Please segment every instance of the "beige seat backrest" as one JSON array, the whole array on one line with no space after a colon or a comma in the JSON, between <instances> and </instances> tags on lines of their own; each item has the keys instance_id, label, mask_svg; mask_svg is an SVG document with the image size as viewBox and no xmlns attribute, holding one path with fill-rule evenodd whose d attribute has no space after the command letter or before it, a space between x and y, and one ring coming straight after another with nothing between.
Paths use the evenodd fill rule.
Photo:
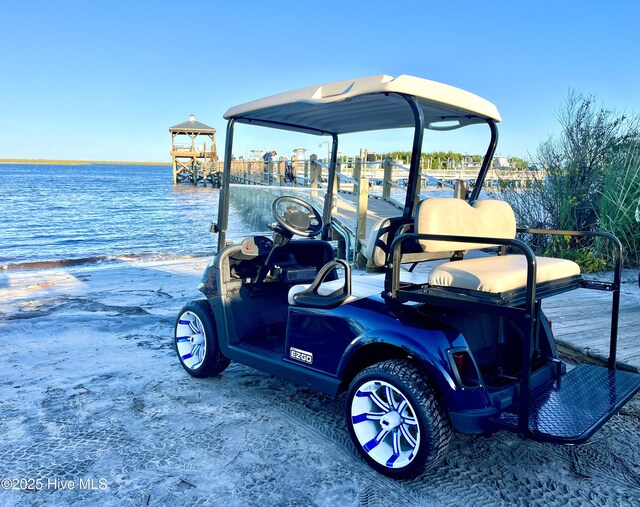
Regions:
<instances>
[{"instance_id":1,"label":"beige seat backrest","mask_svg":"<svg viewBox=\"0 0 640 507\"><path fill-rule=\"evenodd\" d=\"M366 249L366 256L370 264L376 267L380 267L385 265L390 239L392 240L397 229L397 225L391 231L392 221L399 220L396 218L381 218L374 226L368 238ZM388 237L391 232L391 238Z\"/></svg>"},{"instance_id":2,"label":"beige seat backrest","mask_svg":"<svg viewBox=\"0 0 640 507\"><path fill-rule=\"evenodd\" d=\"M495 200L486 200L476 201L472 206L462 199L448 198L431 198L420 202L416 211L415 220L415 229L417 233L480 237L489 237L509 239L515 238L516 230L515 214L509 204L503 201ZM454 251L485 248L497 246L489 244L426 240L420 240L420 244L424 252L433 252Z\"/></svg>"},{"instance_id":3,"label":"beige seat backrest","mask_svg":"<svg viewBox=\"0 0 640 507\"><path fill-rule=\"evenodd\" d=\"M376 268L385 266L390 246L398 231L405 223L401 217L387 217L379 220L374 226L369 236L366 247L366 256L368 260L368 267ZM454 253L453 251L430 253L425 252L417 242L412 241L410 242L404 242L402 250L401 263L411 263L439 259L450 258Z\"/></svg>"}]
</instances>

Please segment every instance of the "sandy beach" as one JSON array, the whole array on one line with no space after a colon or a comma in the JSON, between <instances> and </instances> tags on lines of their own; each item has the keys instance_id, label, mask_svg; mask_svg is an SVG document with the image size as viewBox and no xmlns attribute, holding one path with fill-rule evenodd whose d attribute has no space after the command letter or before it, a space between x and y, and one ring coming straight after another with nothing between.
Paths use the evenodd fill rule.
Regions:
<instances>
[{"instance_id":1,"label":"sandy beach","mask_svg":"<svg viewBox=\"0 0 640 507\"><path fill-rule=\"evenodd\" d=\"M376 474L360 459L350 441L343 418L343 398L334 399L234 363L220 377L200 380L189 377L178 364L172 345L173 322L181 305L200 296L195 288L207 258L166 261L121 263L102 266L20 271L0 271L0 340L5 351L0 360L0 467L1 505L131 505L198 504L234 506L360 505L370 507L388 505L640 505L640 400L638 396L583 446L560 446L520 440L514 435L502 431L490 437L455 435L447 458L436 472L411 481L396 482ZM35 491L5 489L7 479L41 480ZM640 306L637 285L627 273L624 291Z\"/></svg>"}]
</instances>

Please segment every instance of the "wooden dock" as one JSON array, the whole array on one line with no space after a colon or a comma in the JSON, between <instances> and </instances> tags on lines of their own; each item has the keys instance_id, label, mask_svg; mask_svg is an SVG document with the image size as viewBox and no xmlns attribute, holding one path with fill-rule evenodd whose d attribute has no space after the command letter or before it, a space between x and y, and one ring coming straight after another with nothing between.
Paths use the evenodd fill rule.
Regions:
<instances>
[{"instance_id":1,"label":"wooden dock","mask_svg":"<svg viewBox=\"0 0 640 507\"><path fill-rule=\"evenodd\" d=\"M369 168L367 164L357 159L354 167L346 171L342 163L337 166L334 193L334 207L332 213L333 220L348 244L349 259L358 261L358 254L363 252L368 237L375 224L383 218L401 215L404 205L406 187L398 183L398 171L404 175L408 174L408 168L394 163L388 157L382 166L382 173L378 175ZM230 182L246 185L256 185L273 189L272 194L278 193L275 189L282 186L306 189L309 199L321 210L324 206L324 198L329 167L312 154L310 160L300 164L294 164L290 169L295 177L286 177L285 159L282 157L265 171L263 165L243 167L242 163L234 162L232 166ZM449 188L452 196L454 183L438 180L426 174L421 174L420 191L430 188Z\"/></svg>"},{"instance_id":2,"label":"wooden dock","mask_svg":"<svg viewBox=\"0 0 640 507\"><path fill-rule=\"evenodd\" d=\"M256 185L277 185L310 186L314 178L314 168L319 181L326 180L329 167L314 154L308 159L299 159L294 156L289 159L282 157L270 161L266 169L262 160L233 159L231 170L231 182ZM388 157L384 159L366 162L359 158L339 160L337 170L339 189L353 187L355 180L361 177L367 178L373 186L405 187L409 171L408 167ZM454 181L462 180L472 187L479 171L479 166L459 166L435 167L430 163L422 163L421 168L421 187L428 188L451 186ZM491 187L508 186L526 188L545 180L546 172L537 170L533 171L504 167L495 167L491 166L486 176L485 185ZM179 181L216 185L220 180L223 169L223 162L217 160L216 154L216 160L210 159L195 165L195 174L187 171L189 167L183 164L184 173ZM207 153L194 152L193 156L208 157ZM287 171L294 177L287 179ZM178 152L171 151L174 157ZM192 149L186 146L185 150Z\"/></svg>"}]
</instances>

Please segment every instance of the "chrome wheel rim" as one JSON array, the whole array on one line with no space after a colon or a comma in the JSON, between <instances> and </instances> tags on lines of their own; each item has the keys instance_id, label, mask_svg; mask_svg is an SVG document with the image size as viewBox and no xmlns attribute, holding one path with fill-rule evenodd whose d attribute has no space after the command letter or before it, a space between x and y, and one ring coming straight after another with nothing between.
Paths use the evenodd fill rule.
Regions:
<instances>
[{"instance_id":1,"label":"chrome wheel rim","mask_svg":"<svg viewBox=\"0 0 640 507\"><path fill-rule=\"evenodd\" d=\"M191 311L187 311L179 316L175 331L175 337L177 352L183 364L189 369L194 370L201 366L206 356L206 337L203 324L199 317Z\"/></svg>"},{"instance_id":2,"label":"chrome wheel rim","mask_svg":"<svg viewBox=\"0 0 640 507\"><path fill-rule=\"evenodd\" d=\"M351 423L358 442L370 458L376 462L388 468L404 468L414 460L420 445L420 430L414 408L404 395L392 385L383 381L367 381L357 389L351 403Z\"/></svg>"}]
</instances>

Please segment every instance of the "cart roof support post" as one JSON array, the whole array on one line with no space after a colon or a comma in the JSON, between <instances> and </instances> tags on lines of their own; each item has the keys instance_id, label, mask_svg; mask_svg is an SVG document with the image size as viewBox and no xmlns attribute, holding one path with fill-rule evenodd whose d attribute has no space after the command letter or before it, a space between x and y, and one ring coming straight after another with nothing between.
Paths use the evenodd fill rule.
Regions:
<instances>
[{"instance_id":1,"label":"cart roof support post","mask_svg":"<svg viewBox=\"0 0 640 507\"><path fill-rule=\"evenodd\" d=\"M332 143L331 156L329 164L329 168L327 186L327 190L325 195L323 223L324 221L324 229L322 233L322 240L330 240L329 236L331 225L331 220L335 187L336 169L337 163L338 141L338 136L334 132L332 135Z\"/></svg>"},{"instance_id":2,"label":"cart roof support post","mask_svg":"<svg viewBox=\"0 0 640 507\"><path fill-rule=\"evenodd\" d=\"M218 235L218 240L217 251L220 251L225 246L226 234L228 224L229 204L228 206L230 177L232 156L233 138L235 119L232 118L228 120L225 144L225 153L222 183L220 190L217 221Z\"/></svg>"},{"instance_id":3,"label":"cart roof support post","mask_svg":"<svg viewBox=\"0 0 640 507\"><path fill-rule=\"evenodd\" d=\"M422 109L414 96L402 95L409 104L414 114L415 124L414 136L410 166L410 170L405 203L403 214L403 219L407 221L411 219L415 205L417 192L419 191L418 187L418 183L420 179L420 166L424 128L424 115Z\"/></svg>"},{"instance_id":4,"label":"cart roof support post","mask_svg":"<svg viewBox=\"0 0 640 507\"><path fill-rule=\"evenodd\" d=\"M491 133L491 139L480 170L477 177L472 194L469 199L469 203L475 202L478 198L484 182L487 173L490 167L498 142L498 130L495 121L488 119L486 121L489 126Z\"/></svg>"}]
</instances>

